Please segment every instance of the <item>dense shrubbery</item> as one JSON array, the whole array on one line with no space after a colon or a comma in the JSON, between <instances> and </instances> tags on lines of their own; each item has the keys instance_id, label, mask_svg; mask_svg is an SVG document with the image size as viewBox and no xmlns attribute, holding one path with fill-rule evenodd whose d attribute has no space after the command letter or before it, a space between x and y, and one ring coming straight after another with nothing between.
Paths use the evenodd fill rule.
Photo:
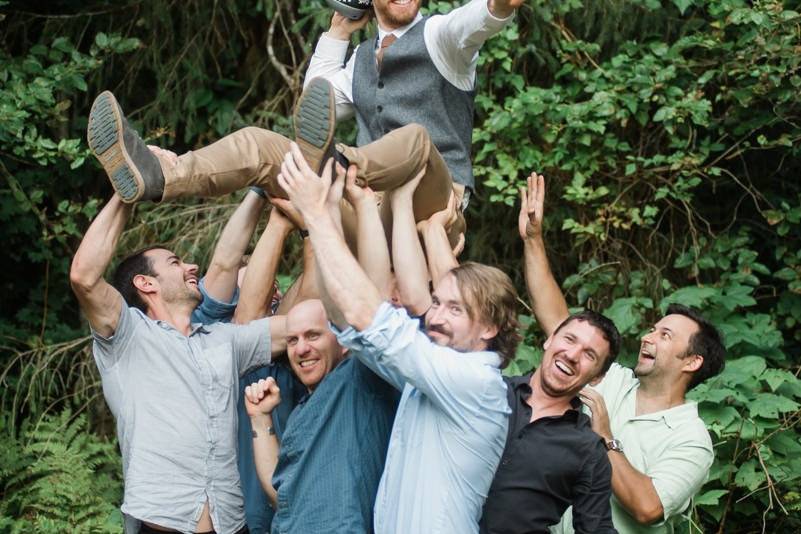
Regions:
<instances>
[{"instance_id":1,"label":"dense shrubbery","mask_svg":"<svg viewBox=\"0 0 801 534\"><path fill-rule=\"evenodd\" d=\"M798 179L801 132L801 21L799 1L683 0L531 0L512 25L485 47L481 60L474 155L481 186L469 212L468 258L502 265L520 282L520 248L515 229L515 193L522 177L535 168L548 176L547 237L554 269L574 304L606 311L629 338L624 357L636 354L637 338L671 301L700 306L725 332L730 355L725 373L693 391L716 444L716 463L688 519L688 531L748 532L801 529L801 472L799 350L801 339L801 196ZM314 41L331 16L318 2L257 1L109 3L62 0L45 13L0 0L3 45L0 51L0 222L6 254L0 329L4 419L0 429L0 530L119 530L119 467L113 449L100 436L113 436L113 426L102 402L86 336L66 280L70 258L87 223L110 192L82 137L93 94L112 87L151 140L182 150L205 143L248 123L288 132L288 116ZM166 241L203 262L234 198L217 201L140 207L123 243L129 249L150 240ZM542 336L534 320L524 315L528 344L522 347L514 369L524 370L536 363ZM448 10L456 2L428 2L431 10ZM283 266L286 274L296 269L291 257Z\"/></svg>"}]
</instances>

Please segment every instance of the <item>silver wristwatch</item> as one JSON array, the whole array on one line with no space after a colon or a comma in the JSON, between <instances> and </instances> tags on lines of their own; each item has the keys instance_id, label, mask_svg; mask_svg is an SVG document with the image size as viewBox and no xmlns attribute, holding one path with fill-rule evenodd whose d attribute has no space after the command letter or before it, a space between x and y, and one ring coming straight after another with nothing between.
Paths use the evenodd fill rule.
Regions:
<instances>
[{"instance_id":1,"label":"silver wristwatch","mask_svg":"<svg viewBox=\"0 0 801 534\"><path fill-rule=\"evenodd\" d=\"M623 453L623 447L622 442L617 439L613 438L609 440L605 440L605 445L608 451L613 451Z\"/></svg>"}]
</instances>

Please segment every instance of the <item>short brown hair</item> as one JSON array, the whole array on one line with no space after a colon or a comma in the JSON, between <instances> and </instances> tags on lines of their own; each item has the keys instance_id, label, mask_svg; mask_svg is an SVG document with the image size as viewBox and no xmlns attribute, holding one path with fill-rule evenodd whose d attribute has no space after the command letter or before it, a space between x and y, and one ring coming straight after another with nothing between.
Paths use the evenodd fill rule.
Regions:
<instances>
[{"instance_id":1,"label":"short brown hair","mask_svg":"<svg viewBox=\"0 0 801 534\"><path fill-rule=\"evenodd\" d=\"M111 285L117 289L122 296L128 306L134 307L147 314L147 306L141 297L132 280L138 275L155 276L151 260L146 254L149 251L159 249L170 250L162 245L158 244L145 247L132 253L121 260L113 273Z\"/></svg>"},{"instance_id":2,"label":"short brown hair","mask_svg":"<svg viewBox=\"0 0 801 534\"><path fill-rule=\"evenodd\" d=\"M473 262L466 262L448 272L454 277L465 302L467 313L471 319L482 322L486 325L499 328L497 335L489 341L489 349L498 353L502 360L501 368L505 368L515 357L517 347L522 338L518 332L519 324L516 311L517 293L509 276L497 268Z\"/></svg>"}]
</instances>

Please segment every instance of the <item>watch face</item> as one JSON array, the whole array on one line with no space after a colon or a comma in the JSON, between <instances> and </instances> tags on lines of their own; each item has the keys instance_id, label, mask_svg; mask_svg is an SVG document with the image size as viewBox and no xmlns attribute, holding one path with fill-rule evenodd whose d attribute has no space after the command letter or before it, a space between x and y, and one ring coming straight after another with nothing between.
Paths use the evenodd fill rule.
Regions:
<instances>
[{"instance_id":1,"label":"watch face","mask_svg":"<svg viewBox=\"0 0 801 534\"><path fill-rule=\"evenodd\" d=\"M615 439L613 439L606 442L606 446L608 450L619 452L623 452L623 449L622 444L619 440Z\"/></svg>"}]
</instances>

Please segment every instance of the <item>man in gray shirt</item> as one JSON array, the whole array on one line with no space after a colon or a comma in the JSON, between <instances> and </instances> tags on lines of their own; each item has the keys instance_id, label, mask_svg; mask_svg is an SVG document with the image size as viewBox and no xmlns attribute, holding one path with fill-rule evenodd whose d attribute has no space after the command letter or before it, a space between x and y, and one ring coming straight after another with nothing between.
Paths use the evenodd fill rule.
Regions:
<instances>
[{"instance_id":1,"label":"man in gray shirt","mask_svg":"<svg viewBox=\"0 0 801 534\"><path fill-rule=\"evenodd\" d=\"M125 492L122 507L128 532L174 531L235 533L246 530L236 460L236 413L237 377L251 367L269 364L271 355L285 350L284 317L257 320L244 324L217 324L206 326L191 323L190 314L200 300L196 265L188 264L163 247L151 247L127 257L117 266L112 285L102 278L132 209L115 194L89 227L74 258L70 273L70 283L92 328L94 356L101 375L105 398L116 420L123 465ZM249 319L235 314L235 323L244 323Z\"/></svg>"}]
</instances>

